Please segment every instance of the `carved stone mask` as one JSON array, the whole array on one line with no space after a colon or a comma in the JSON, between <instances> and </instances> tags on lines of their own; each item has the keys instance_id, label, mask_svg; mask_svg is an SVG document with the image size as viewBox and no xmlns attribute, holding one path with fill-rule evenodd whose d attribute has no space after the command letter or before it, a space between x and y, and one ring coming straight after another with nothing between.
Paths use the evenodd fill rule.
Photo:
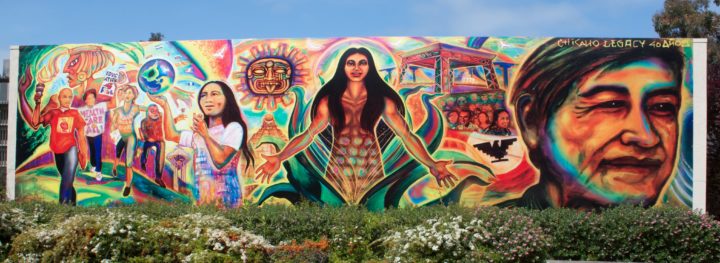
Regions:
<instances>
[{"instance_id":1,"label":"carved stone mask","mask_svg":"<svg viewBox=\"0 0 720 263\"><path fill-rule=\"evenodd\" d=\"M265 58L253 62L248 68L247 76L249 87L253 93L267 95L275 95L282 94L288 90L291 84L292 70L290 65L286 60L275 58Z\"/></svg>"}]
</instances>

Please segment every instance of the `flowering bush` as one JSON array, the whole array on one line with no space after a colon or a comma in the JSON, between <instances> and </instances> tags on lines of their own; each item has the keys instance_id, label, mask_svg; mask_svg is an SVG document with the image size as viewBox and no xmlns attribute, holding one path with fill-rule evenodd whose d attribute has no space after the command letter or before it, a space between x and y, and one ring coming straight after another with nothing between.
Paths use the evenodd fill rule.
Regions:
<instances>
[{"instance_id":1,"label":"flowering bush","mask_svg":"<svg viewBox=\"0 0 720 263\"><path fill-rule=\"evenodd\" d=\"M394 262L410 262L421 261L442 262L466 261L509 262L521 261L526 262L540 261L545 259L547 250L551 245L550 240L544 232L542 228L536 225L530 217L516 213L512 210L496 209L482 209L471 219L465 219L461 216L430 219L420 225L400 231L394 231L382 241L389 247L384 257Z\"/></svg>"},{"instance_id":2,"label":"flowering bush","mask_svg":"<svg viewBox=\"0 0 720 263\"><path fill-rule=\"evenodd\" d=\"M538 225L533 218L527 215L528 210L522 209L503 209L494 207L492 208L485 208L476 210L475 216L484 220L483 228L488 229L488 234L481 244L485 249L473 253L475 257L486 261L499 262L514 262L518 261L527 262L535 262L544 260L548 256L547 251L552 245L552 240L544 228Z\"/></svg>"},{"instance_id":3,"label":"flowering bush","mask_svg":"<svg viewBox=\"0 0 720 263\"><path fill-rule=\"evenodd\" d=\"M115 262L128 260L155 261L178 261L196 258L237 258L245 262L261 262L266 255L265 251L272 248L263 238L231 225L229 220L217 215L192 214L164 220L156 220L140 214L122 214L109 210L105 215L78 215L59 222L51 222L23 232L15 237L9 259L15 261L61 261L68 258L84 261L97 261L105 259ZM193 253L200 251L211 251L214 253Z\"/></svg>"},{"instance_id":4,"label":"flowering bush","mask_svg":"<svg viewBox=\"0 0 720 263\"><path fill-rule=\"evenodd\" d=\"M33 228L28 229L14 238L10 255L10 259L14 261L41 261L45 262L52 261L62 261L63 259L70 258L87 261L92 257L89 253L91 246L91 239L101 227L101 223L95 216L87 215L77 215L56 224L39 225Z\"/></svg>"},{"instance_id":5,"label":"flowering bush","mask_svg":"<svg viewBox=\"0 0 720 263\"><path fill-rule=\"evenodd\" d=\"M390 209L382 213L372 213L361 207L332 208L303 204L295 207L271 206L224 210L181 204L144 204L107 208L99 207L83 208L44 203L0 202L0 259L9 262L103 261L140 262L378 262L442 262L449 261L490 262L532 262L550 259L662 262L720 262L720 223L708 216L681 208L658 208L620 207L595 211L582 211L567 209L530 210L487 207L472 209L453 206L437 206L408 209Z\"/></svg>"},{"instance_id":6,"label":"flowering bush","mask_svg":"<svg viewBox=\"0 0 720 263\"><path fill-rule=\"evenodd\" d=\"M13 208L7 205L2 205L0 208L0 259L3 259L2 255L6 255L10 247L12 238L24 230L33 227L36 220L32 220L23 210L17 208Z\"/></svg>"},{"instance_id":7,"label":"flowering bush","mask_svg":"<svg viewBox=\"0 0 720 263\"><path fill-rule=\"evenodd\" d=\"M393 231L385 238L381 241L388 247L385 254L386 259L395 262L417 262L421 261L440 262L452 262L460 260L468 260L477 248L476 244L480 244L490 238L490 233L484 228L482 220L474 219L470 221L465 220L460 216L455 217L443 217L436 219L429 219L423 224L407 229L399 231Z\"/></svg>"}]
</instances>

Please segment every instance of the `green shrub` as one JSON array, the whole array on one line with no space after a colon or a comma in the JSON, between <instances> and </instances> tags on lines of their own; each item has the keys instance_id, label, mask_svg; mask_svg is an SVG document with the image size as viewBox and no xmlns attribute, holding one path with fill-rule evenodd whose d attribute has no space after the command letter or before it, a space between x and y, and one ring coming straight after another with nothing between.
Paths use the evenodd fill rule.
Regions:
<instances>
[{"instance_id":1,"label":"green shrub","mask_svg":"<svg viewBox=\"0 0 720 263\"><path fill-rule=\"evenodd\" d=\"M351 214L350 209L340 208L324 208L320 206L309 204L301 204L297 206L284 206L276 205L260 207L254 206L247 206L234 210L222 211L234 224L245 229L253 229L254 233L262 236L272 243L276 244L282 242L309 240L317 241L323 236L327 237L330 233L330 229L335 220L343 216L341 210Z\"/></svg>"},{"instance_id":2,"label":"green shrub","mask_svg":"<svg viewBox=\"0 0 720 263\"><path fill-rule=\"evenodd\" d=\"M615 261L670 262L720 262L720 222L714 220L707 215L701 215L686 209L669 207L647 209L636 207L622 206L595 212L586 212L567 209L550 209L538 212L535 217L541 226L552 236L553 245L549 252L552 258L559 259Z\"/></svg>"},{"instance_id":3,"label":"green shrub","mask_svg":"<svg viewBox=\"0 0 720 263\"><path fill-rule=\"evenodd\" d=\"M64 259L71 258L83 261L87 261L93 257L89 252L92 247L91 241L93 237L101 227L102 223L96 217L88 215L76 215L56 224L50 224L40 225L34 228L28 229L14 238L9 259L16 261L23 259L33 261L54 262L58 262Z\"/></svg>"},{"instance_id":4,"label":"green shrub","mask_svg":"<svg viewBox=\"0 0 720 263\"><path fill-rule=\"evenodd\" d=\"M14 262L99 261L103 260L131 262L347 262L427 261L432 262L454 261L532 262L550 259L662 262L720 262L720 223L707 216L686 209L668 207L647 209L625 206L595 211L581 211L569 209L553 209L539 210L487 207L471 209L454 206L436 206L407 209L390 209L380 213L370 212L362 207L352 206L335 208L303 203L295 207L279 206L248 206L238 209L223 210L212 207L198 207L188 204L142 204L113 207L74 207L45 203L0 202L0 260Z\"/></svg>"},{"instance_id":5,"label":"green shrub","mask_svg":"<svg viewBox=\"0 0 720 263\"><path fill-rule=\"evenodd\" d=\"M548 251L552 245L552 239L545 229L536 223L534 219L531 217L534 213L526 209L506 209L494 207L481 208L476 211L475 217L483 222L481 226L487 230L485 238L477 245L483 249L473 251L473 258L478 258L485 261L502 262L535 262L544 261L548 256Z\"/></svg>"},{"instance_id":6,"label":"green shrub","mask_svg":"<svg viewBox=\"0 0 720 263\"><path fill-rule=\"evenodd\" d=\"M383 258L384 247L373 244L378 240L387 234L391 230L398 227L395 219L382 214L368 212L362 208L357 208L349 211L345 210L344 216L338 217L330 228L330 245L331 247L330 258L332 262L343 261L355 262L372 259L379 260Z\"/></svg>"},{"instance_id":7,"label":"green shrub","mask_svg":"<svg viewBox=\"0 0 720 263\"><path fill-rule=\"evenodd\" d=\"M8 253L14 237L26 230L31 229L36 226L44 215L40 209L35 209L31 211L27 212L8 203L0 203L0 260L3 260Z\"/></svg>"}]
</instances>

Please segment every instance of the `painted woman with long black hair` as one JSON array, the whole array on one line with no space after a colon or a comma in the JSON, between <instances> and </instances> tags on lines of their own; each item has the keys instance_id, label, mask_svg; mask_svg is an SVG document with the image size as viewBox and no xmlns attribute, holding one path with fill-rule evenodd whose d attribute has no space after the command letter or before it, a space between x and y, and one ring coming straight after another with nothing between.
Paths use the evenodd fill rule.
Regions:
<instances>
[{"instance_id":1,"label":"painted woman with long black hair","mask_svg":"<svg viewBox=\"0 0 720 263\"><path fill-rule=\"evenodd\" d=\"M199 91L198 104L203 114L196 114L193 118L192 131L184 131L178 132L175 128L170 108L164 98L151 96L151 100L161 106L164 112L164 129L167 140L177 142L180 146L191 147L194 151L195 190L194 194L199 204L222 204L226 207L236 207L241 205L242 193L239 174L254 164L254 159L247 145L247 126L243 119L234 95L230 87L222 81L212 81L205 84ZM241 151L247 165L244 170L239 170L239 151Z\"/></svg>"},{"instance_id":2,"label":"painted woman with long black hair","mask_svg":"<svg viewBox=\"0 0 720 263\"><path fill-rule=\"evenodd\" d=\"M427 167L441 185L452 185L457 178L446 169L451 161L437 161L432 158L419 138L411 132L404 118L404 104L400 97L379 75L370 52L365 48L349 48L341 57L333 78L320 89L313 102L311 113L312 122L306 131L295 137L277 155L263 156L266 162L258 168L257 178L266 181L280 169L281 163L309 146L314 137L331 125L333 133L333 142L329 161L325 171L327 180L342 196L346 203L359 203L365 193L384 177L381 149L375 131L381 118L400 139L413 157Z\"/></svg>"}]
</instances>

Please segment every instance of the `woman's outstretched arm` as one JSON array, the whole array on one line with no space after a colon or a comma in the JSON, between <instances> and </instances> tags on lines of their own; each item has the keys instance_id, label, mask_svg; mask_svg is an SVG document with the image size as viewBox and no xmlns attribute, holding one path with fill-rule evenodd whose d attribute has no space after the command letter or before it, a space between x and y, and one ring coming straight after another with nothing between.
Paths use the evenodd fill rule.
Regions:
<instances>
[{"instance_id":1,"label":"woman's outstretched arm","mask_svg":"<svg viewBox=\"0 0 720 263\"><path fill-rule=\"evenodd\" d=\"M173 141L174 142L179 143L180 139L180 133L176 130L171 111L167 102L164 97L156 96L149 96L150 100L159 105L163 110L164 117L163 118L163 130L165 135L165 139L169 141Z\"/></svg>"},{"instance_id":2,"label":"woman's outstretched arm","mask_svg":"<svg viewBox=\"0 0 720 263\"><path fill-rule=\"evenodd\" d=\"M263 155L262 156L266 161L256 170L256 180L259 180L263 182L269 181L270 179L280 168L281 163L309 146L312 142L316 135L323 131L329 124L329 120L330 116L326 97L319 102L316 114L313 118L311 123L307 130L292 139L278 154L269 156Z\"/></svg>"},{"instance_id":3,"label":"woman's outstretched arm","mask_svg":"<svg viewBox=\"0 0 720 263\"><path fill-rule=\"evenodd\" d=\"M414 158L427 167L437 180L440 186L452 186L457 177L450 172L446 167L453 162L444 160L436 161L429 154L421 140L413 133L410 130L405 120L398 110L394 102L389 99L385 99L385 109L383 112L383 119L393 131L401 140L408 151Z\"/></svg>"}]
</instances>

